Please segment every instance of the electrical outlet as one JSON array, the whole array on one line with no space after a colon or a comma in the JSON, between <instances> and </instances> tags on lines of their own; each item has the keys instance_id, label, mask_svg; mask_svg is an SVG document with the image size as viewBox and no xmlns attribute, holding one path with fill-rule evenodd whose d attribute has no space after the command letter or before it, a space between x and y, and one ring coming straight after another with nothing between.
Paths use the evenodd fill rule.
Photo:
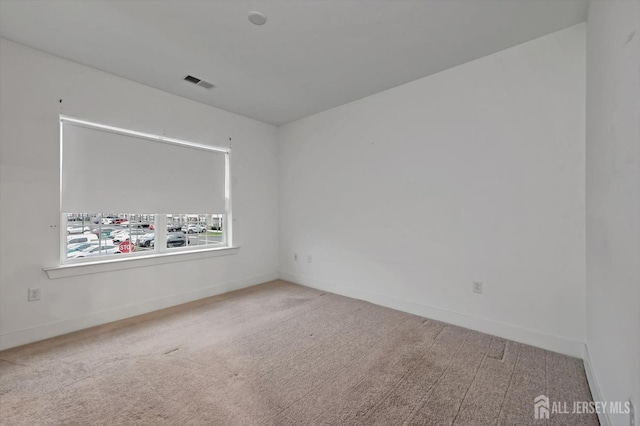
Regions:
<instances>
[{"instance_id":1,"label":"electrical outlet","mask_svg":"<svg viewBox=\"0 0 640 426\"><path fill-rule=\"evenodd\" d=\"M474 281L473 284L473 292L475 293L482 294L483 290L483 283L478 281Z\"/></svg>"},{"instance_id":2,"label":"electrical outlet","mask_svg":"<svg viewBox=\"0 0 640 426\"><path fill-rule=\"evenodd\" d=\"M294 253L293 257L294 261L297 261L298 260L298 256L297 253Z\"/></svg>"},{"instance_id":3,"label":"electrical outlet","mask_svg":"<svg viewBox=\"0 0 640 426\"><path fill-rule=\"evenodd\" d=\"M308 255L307 260L308 263L312 263L312 255Z\"/></svg>"},{"instance_id":4,"label":"electrical outlet","mask_svg":"<svg viewBox=\"0 0 640 426\"><path fill-rule=\"evenodd\" d=\"M629 410L630 410L629 414L630 422L630 426L634 426L636 425L635 418L635 411L633 403L630 398L629 400Z\"/></svg>"},{"instance_id":5,"label":"electrical outlet","mask_svg":"<svg viewBox=\"0 0 640 426\"><path fill-rule=\"evenodd\" d=\"M29 288L28 291L28 301L30 302L37 301L41 300L41 289L39 288Z\"/></svg>"}]
</instances>

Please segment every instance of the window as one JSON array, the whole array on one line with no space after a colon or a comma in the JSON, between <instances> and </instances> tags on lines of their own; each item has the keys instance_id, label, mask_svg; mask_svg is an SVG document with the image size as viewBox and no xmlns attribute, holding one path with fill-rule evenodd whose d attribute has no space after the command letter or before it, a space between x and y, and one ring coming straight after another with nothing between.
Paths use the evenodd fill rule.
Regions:
<instances>
[{"instance_id":1,"label":"window","mask_svg":"<svg viewBox=\"0 0 640 426\"><path fill-rule=\"evenodd\" d=\"M114 259L180 251L223 248L231 246L230 219L229 150L111 127L61 116L61 217L62 221L61 260L63 264Z\"/></svg>"}]
</instances>

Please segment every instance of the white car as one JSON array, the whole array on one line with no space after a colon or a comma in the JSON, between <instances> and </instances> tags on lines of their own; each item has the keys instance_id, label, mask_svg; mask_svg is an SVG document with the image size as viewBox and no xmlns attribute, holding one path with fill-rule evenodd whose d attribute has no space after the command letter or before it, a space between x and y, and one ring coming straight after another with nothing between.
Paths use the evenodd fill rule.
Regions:
<instances>
[{"instance_id":1,"label":"white car","mask_svg":"<svg viewBox=\"0 0 640 426\"><path fill-rule=\"evenodd\" d=\"M80 243L93 242L98 242L99 239L97 235L90 233L86 233L88 234L76 235L71 235L67 236L67 244L68 246L72 244Z\"/></svg>"},{"instance_id":2,"label":"white car","mask_svg":"<svg viewBox=\"0 0 640 426\"><path fill-rule=\"evenodd\" d=\"M184 233L201 233L206 232L206 227L198 224L190 224L182 227L181 230Z\"/></svg>"},{"instance_id":3,"label":"white car","mask_svg":"<svg viewBox=\"0 0 640 426\"><path fill-rule=\"evenodd\" d=\"M67 245L67 255L74 252L84 250L88 248L96 246L99 244L98 241L91 241L93 242L75 243Z\"/></svg>"},{"instance_id":4,"label":"white car","mask_svg":"<svg viewBox=\"0 0 640 426\"><path fill-rule=\"evenodd\" d=\"M83 250L68 253L67 258L69 259L73 259L89 257L93 257L97 256L104 255L116 254L121 253L118 246L112 245L104 245L100 246L96 245L96 246L89 247Z\"/></svg>"},{"instance_id":5,"label":"white car","mask_svg":"<svg viewBox=\"0 0 640 426\"><path fill-rule=\"evenodd\" d=\"M90 227L88 226L67 226L67 230L68 234L81 234L85 232L90 232Z\"/></svg>"},{"instance_id":6,"label":"white car","mask_svg":"<svg viewBox=\"0 0 640 426\"><path fill-rule=\"evenodd\" d=\"M141 247L153 247L152 244L155 238L155 233L151 232L138 237L137 244L137 245Z\"/></svg>"},{"instance_id":7,"label":"white car","mask_svg":"<svg viewBox=\"0 0 640 426\"><path fill-rule=\"evenodd\" d=\"M127 229L126 229L118 228L120 229L115 229L111 231L108 235L109 238L113 238L117 235L121 233L123 233L127 231Z\"/></svg>"},{"instance_id":8,"label":"white car","mask_svg":"<svg viewBox=\"0 0 640 426\"><path fill-rule=\"evenodd\" d=\"M127 241L130 241L136 243L138 239L142 238L147 232L143 229L130 229L132 230L127 229L127 230L116 232L114 235L110 236L115 244L116 243Z\"/></svg>"}]
</instances>

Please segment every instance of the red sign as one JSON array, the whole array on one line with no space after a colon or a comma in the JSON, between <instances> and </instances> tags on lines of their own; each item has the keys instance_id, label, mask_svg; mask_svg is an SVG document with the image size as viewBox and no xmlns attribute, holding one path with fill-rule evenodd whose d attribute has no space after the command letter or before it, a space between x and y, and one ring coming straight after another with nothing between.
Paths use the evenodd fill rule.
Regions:
<instances>
[{"instance_id":1,"label":"red sign","mask_svg":"<svg viewBox=\"0 0 640 426\"><path fill-rule=\"evenodd\" d=\"M127 253L135 251L135 244L134 244L130 242L126 241L119 244L119 251L122 253Z\"/></svg>"}]
</instances>

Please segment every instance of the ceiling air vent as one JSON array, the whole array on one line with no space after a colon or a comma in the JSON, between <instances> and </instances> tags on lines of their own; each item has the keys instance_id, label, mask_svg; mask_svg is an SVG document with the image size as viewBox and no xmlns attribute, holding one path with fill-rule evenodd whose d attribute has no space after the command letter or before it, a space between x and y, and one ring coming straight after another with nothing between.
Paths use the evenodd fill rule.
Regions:
<instances>
[{"instance_id":1,"label":"ceiling air vent","mask_svg":"<svg viewBox=\"0 0 640 426\"><path fill-rule=\"evenodd\" d=\"M214 87L214 84L211 83L190 75L187 75L184 79L184 80L207 89L210 89Z\"/></svg>"}]
</instances>

